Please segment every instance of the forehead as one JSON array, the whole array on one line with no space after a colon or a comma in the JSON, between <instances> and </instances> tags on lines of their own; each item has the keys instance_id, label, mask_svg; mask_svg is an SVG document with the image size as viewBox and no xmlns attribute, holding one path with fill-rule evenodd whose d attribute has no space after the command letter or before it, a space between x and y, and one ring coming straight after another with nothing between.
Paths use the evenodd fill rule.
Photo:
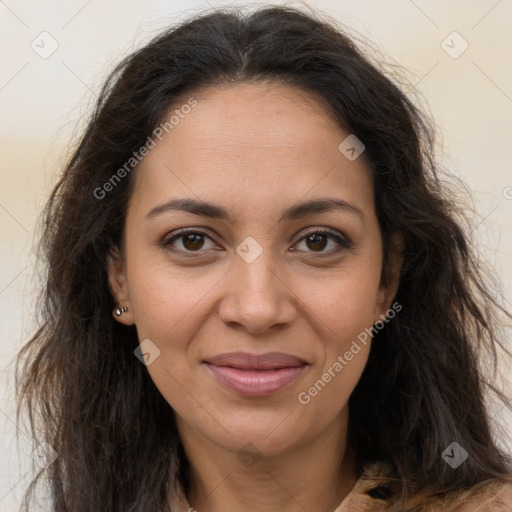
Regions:
<instances>
[{"instance_id":1,"label":"forehead","mask_svg":"<svg viewBox=\"0 0 512 512\"><path fill-rule=\"evenodd\" d=\"M187 96L183 103L176 102L164 117L164 121L176 113L174 120L179 119L142 161L137 170L135 193L144 196L145 202L154 204L170 197L195 195L203 199L228 200L232 202L252 200L268 203L270 197L287 203L296 201L310 192L317 197L331 195L333 191L358 197L361 203L372 201L373 187L370 173L362 158L350 162L337 147L349 134L335 122L323 103L306 92L278 82L229 84L200 90ZM191 96L196 102L195 107L184 109L180 108Z\"/></svg>"},{"instance_id":2,"label":"forehead","mask_svg":"<svg viewBox=\"0 0 512 512\"><path fill-rule=\"evenodd\" d=\"M304 142L308 143L321 137L321 132L339 130L324 102L300 89L281 82L267 82L226 84L216 87L210 87L198 90L194 96L198 104L182 121L190 118L190 122L180 122L173 130L176 142L183 138L191 140L191 133L200 140L204 147L215 149L218 144L229 142L228 147L250 147L255 149L259 147L292 147L299 148ZM179 101L169 110L174 111L180 108Z\"/></svg>"}]
</instances>

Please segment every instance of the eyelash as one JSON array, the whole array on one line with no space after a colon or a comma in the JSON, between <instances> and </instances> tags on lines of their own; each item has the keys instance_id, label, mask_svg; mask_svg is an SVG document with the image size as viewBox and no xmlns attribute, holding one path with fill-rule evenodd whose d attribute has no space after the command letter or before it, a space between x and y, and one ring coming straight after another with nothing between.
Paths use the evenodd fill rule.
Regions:
<instances>
[{"instance_id":1,"label":"eyelash","mask_svg":"<svg viewBox=\"0 0 512 512\"><path fill-rule=\"evenodd\" d=\"M341 236L335 230L328 228L317 228L306 233L299 239L297 243L300 243L308 237L314 234L321 235L326 235L335 241L339 245L336 249L328 251L306 251L314 254L323 255L329 255L336 254L344 249L352 249L352 244L348 239ZM163 238L160 244L164 249L168 249L174 241L188 234L196 234L211 238L208 232L200 228L184 228L175 233L171 237L167 236ZM178 249L173 249L177 252L192 255L203 252L202 250L194 251L189 251Z\"/></svg>"}]
</instances>

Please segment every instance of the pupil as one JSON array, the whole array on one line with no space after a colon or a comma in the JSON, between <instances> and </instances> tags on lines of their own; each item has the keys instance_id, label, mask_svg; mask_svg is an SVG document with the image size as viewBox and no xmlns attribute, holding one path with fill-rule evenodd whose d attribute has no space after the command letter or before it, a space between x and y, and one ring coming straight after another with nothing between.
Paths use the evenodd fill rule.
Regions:
<instances>
[{"instance_id":1,"label":"pupil","mask_svg":"<svg viewBox=\"0 0 512 512\"><path fill-rule=\"evenodd\" d=\"M326 236L322 234L311 234L307 239L308 242L312 242L315 244L319 244L322 238L324 243L322 243L320 249L321 249L325 248L326 244Z\"/></svg>"},{"instance_id":2,"label":"pupil","mask_svg":"<svg viewBox=\"0 0 512 512\"><path fill-rule=\"evenodd\" d=\"M202 244L200 242L199 246L194 245L199 241L202 242L202 235L196 234L186 234L188 235L184 235L184 246L188 249L197 249L201 248Z\"/></svg>"}]
</instances>

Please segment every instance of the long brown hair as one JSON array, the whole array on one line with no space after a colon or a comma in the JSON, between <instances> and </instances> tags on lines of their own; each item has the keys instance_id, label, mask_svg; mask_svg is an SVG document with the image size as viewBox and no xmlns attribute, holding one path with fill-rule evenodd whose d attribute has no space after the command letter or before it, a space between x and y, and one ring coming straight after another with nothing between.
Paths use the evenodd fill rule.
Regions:
<instances>
[{"instance_id":1,"label":"long brown hair","mask_svg":"<svg viewBox=\"0 0 512 512\"><path fill-rule=\"evenodd\" d=\"M496 446L483 396L489 388L506 400L487 378L480 364L488 354L495 358L500 344L497 325L498 314L507 314L494 297L494 290L482 275L468 235L439 178L434 156L432 124L390 77L385 76L344 32L319 16L287 7L267 7L250 14L235 10L220 10L195 17L165 32L121 62L107 79L88 125L51 194L43 216L42 253L47 270L40 328L18 355L16 379L19 402L18 416L26 407L36 445L45 440L59 455L46 470L51 486L54 512L153 512L164 507L171 464L177 464L183 484L187 485L187 463L175 426L173 411L133 353L138 344L135 328L119 325L110 314L115 305L107 283L107 254L120 243L136 165L106 190L104 185L142 147L176 101L203 87L230 82L279 80L322 99L338 123L362 140L375 185L375 203L383 237L384 255L389 254L390 234L399 231L404 239L404 262L396 299L404 309L375 336L367 366L350 399L349 441L355 452L360 471L372 461L387 461L407 493L435 484L448 491L463 488L511 472L511 459ZM470 456L456 471L440 455L453 441L459 443ZM28 489L23 506L27 506L41 472Z\"/></svg>"}]
</instances>

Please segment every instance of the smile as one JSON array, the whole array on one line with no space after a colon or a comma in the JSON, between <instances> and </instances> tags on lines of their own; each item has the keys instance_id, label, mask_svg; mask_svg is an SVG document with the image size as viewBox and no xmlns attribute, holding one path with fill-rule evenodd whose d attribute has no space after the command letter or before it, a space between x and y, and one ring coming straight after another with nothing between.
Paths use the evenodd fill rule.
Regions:
<instances>
[{"instance_id":1,"label":"smile","mask_svg":"<svg viewBox=\"0 0 512 512\"><path fill-rule=\"evenodd\" d=\"M220 383L230 390L242 396L250 396L254 397L271 395L280 391L288 386L297 379L307 366L291 367L274 370L245 370L223 366L216 366L206 363L207 367Z\"/></svg>"},{"instance_id":2,"label":"smile","mask_svg":"<svg viewBox=\"0 0 512 512\"><path fill-rule=\"evenodd\" d=\"M271 353L260 355L254 355L238 352L213 357L203 362L208 370L223 387L241 396L254 397L270 396L286 388L299 378L302 373L308 366L306 362L294 356L278 353Z\"/></svg>"}]
</instances>

